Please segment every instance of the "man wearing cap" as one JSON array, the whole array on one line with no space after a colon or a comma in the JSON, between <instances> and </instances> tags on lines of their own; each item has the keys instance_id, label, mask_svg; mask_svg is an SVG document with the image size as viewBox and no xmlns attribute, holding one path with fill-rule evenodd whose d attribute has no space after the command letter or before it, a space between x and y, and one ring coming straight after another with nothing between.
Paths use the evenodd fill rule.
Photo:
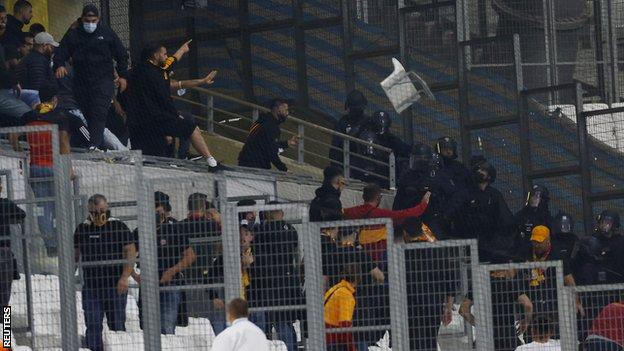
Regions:
<instances>
[{"instance_id":1,"label":"man wearing cap","mask_svg":"<svg viewBox=\"0 0 624 351\"><path fill-rule=\"evenodd\" d=\"M554 268L533 268L528 271L529 296L537 313L557 313L557 304L556 273ZM542 225L538 225L532 229L530 240L532 246L527 260L531 262L562 261L563 265L564 284L567 286L574 286L576 285L569 259L560 255L560 251L553 249L550 237L550 231L548 227ZM584 316L584 312L580 300L577 299L577 312Z\"/></svg>"},{"instance_id":2,"label":"man wearing cap","mask_svg":"<svg viewBox=\"0 0 624 351\"><path fill-rule=\"evenodd\" d=\"M115 32L100 22L98 8L93 5L87 5L83 8L80 25L69 29L63 38L54 58L54 65L56 77L60 79L68 74L66 67L67 62L71 59L73 63L74 73L74 92L81 108L87 117L89 125L91 149L94 150L102 147L104 130L115 87L115 80L119 83L120 91L125 91L127 84L125 78L128 66L128 52ZM116 72L114 66L116 62Z\"/></svg>"},{"instance_id":3,"label":"man wearing cap","mask_svg":"<svg viewBox=\"0 0 624 351\"><path fill-rule=\"evenodd\" d=\"M20 61L16 70L16 74L18 81L23 89L22 93L24 94L26 89L32 91L32 101L24 101L31 106L40 102L38 95L39 90L43 84L47 83L56 82L51 67L51 61L55 48L59 46L59 43L55 41L52 35L46 32L43 32L36 35L34 41L34 48L25 58Z\"/></svg>"}]
</instances>

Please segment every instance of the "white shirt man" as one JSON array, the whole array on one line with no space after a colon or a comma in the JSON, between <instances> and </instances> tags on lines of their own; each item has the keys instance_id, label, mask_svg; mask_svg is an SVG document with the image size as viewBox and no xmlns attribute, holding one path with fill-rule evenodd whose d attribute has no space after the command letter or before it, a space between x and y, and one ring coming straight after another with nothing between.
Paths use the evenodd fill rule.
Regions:
<instances>
[{"instance_id":1,"label":"white shirt man","mask_svg":"<svg viewBox=\"0 0 624 351\"><path fill-rule=\"evenodd\" d=\"M246 300L238 299L234 299L227 305L227 319L232 324L216 337L212 346L212 351L269 351L268 341L263 331L247 319L248 312Z\"/></svg>"},{"instance_id":2,"label":"white shirt man","mask_svg":"<svg viewBox=\"0 0 624 351\"><path fill-rule=\"evenodd\" d=\"M559 340L553 340L551 339L544 343L542 342L532 342L528 344L522 345L516 348L516 351L561 351L561 346Z\"/></svg>"}]
</instances>

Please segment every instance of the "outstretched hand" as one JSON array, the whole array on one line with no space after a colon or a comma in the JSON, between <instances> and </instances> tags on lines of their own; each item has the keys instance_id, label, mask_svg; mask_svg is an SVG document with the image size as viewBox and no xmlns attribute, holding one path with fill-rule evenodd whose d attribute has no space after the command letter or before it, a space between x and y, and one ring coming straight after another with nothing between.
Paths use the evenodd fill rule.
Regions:
<instances>
[{"instance_id":1,"label":"outstretched hand","mask_svg":"<svg viewBox=\"0 0 624 351\"><path fill-rule=\"evenodd\" d=\"M203 83L209 85L214 83L214 79L218 72L219 71L213 70L203 79Z\"/></svg>"},{"instance_id":2,"label":"outstretched hand","mask_svg":"<svg viewBox=\"0 0 624 351\"><path fill-rule=\"evenodd\" d=\"M190 49L189 45L192 41L194 39L191 39L187 41L177 50L176 54L181 58L184 55L190 51Z\"/></svg>"}]
</instances>

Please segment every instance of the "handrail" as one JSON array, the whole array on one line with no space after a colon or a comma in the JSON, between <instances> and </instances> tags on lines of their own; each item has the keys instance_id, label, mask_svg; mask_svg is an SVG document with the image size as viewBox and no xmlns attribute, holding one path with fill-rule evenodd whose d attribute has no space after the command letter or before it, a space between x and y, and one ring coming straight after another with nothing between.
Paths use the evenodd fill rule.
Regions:
<instances>
[{"instance_id":1,"label":"handrail","mask_svg":"<svg viewBox=\"0 0 624 351\"><path fill-rule=\"evenodd\" d=\"M259 105L220 93L213 90L199 87L191 88L189 90L194 90L226 100L264 112L270 112L270 109L263 106ZM338 132L328 128L314 124L292 115L289 115L287 120L329 133L334 136L338 136L353 142L364 144L370 144L367 142L352 136ZM372 144L373 147L382 151L388 152L392 152L392 149L376 144ZM239 117L249 118L247 116L241 115ZM184 99L184 100L191 101L191 100Z\"/></svg>"},{"instance_id":2,"label":"handrail","mask_svg":"<svg viewBox=\"0 0 624 351\"><path fill-rule=\"evenodd\" d=\"M289 114L288 122L296 125L296 131L284 130L285 133L300 136L300 141L296 151L296 160L301 164L305 163L305 156L310 155L323 159L329 159L324 156L305 149L305 141L318 142L318 140L306 137L305 128L307 127L330 136L330 138L339 138L342 145L338 148L329 144L329 150L335 149L342 150L343 161L342 165L345 176L349 178L349 169L360 170L351 164L351 155L361 158L370 159L375 164L387 167L388 175L371 174L383 180L387 180L390 188L396 188L396 160L392 149L376 144L318 125ZM214 113L218 113L252 122L257 120L259 113L271 112L269 108L222 93L209 89L196 87L189 89L207 96L206 104L178 96L172 95L173 99L206 109L206 116L200 116L193 114L193 117L206 122L205 130L209 133L214 133L215 125L236 131L245 132L237 127L215 122ZM371 159L353 152L354 149L352 143L388 153L388 160L381 160ZM215 107L215 98L221 99L252 110L252 117L237 112L229 111Z\"/></svg>"}]
</instances>

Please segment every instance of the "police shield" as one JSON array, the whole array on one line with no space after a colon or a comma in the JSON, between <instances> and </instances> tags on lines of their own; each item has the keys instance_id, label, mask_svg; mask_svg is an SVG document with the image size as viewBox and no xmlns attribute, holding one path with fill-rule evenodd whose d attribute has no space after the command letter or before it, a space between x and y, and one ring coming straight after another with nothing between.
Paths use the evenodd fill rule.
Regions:
<instances>
[{"instance_id":1,"label":"police shield","mask_svg":"<svg viewBox=\"0 0 624 351\"><path fill-rule=\"evenodd\" d=\"M406 72L402 64L396 58L392 58L394 70L387 78L383 80L380 84L397 113L401 113L414 103L420 100L422 93L430 98L435 100L435 98L425 81L413 72Z\"/></svg>"}]
</instances>

